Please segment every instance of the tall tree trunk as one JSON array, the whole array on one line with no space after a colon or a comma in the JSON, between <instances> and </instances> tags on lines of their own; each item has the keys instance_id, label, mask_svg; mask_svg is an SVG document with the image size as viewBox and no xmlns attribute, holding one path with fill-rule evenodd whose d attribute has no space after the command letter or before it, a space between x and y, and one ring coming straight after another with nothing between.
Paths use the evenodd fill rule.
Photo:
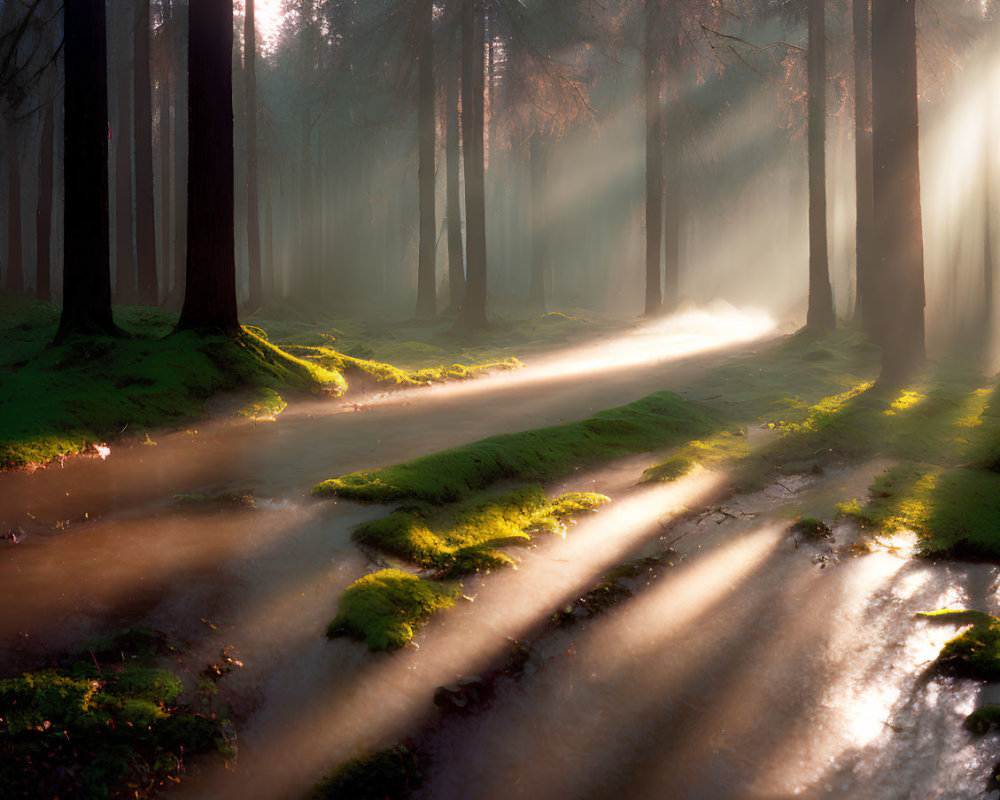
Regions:
<instances>
[{"instance_id":1,"label":"tall tree trunk","mask_svg":"<svg viewBox=\"0 0 1000 800\"><path fill-rule=\"evenodd\" d=\"M265 238L265 252L262 267L262 295L269 299L275 299L277 295L275 273L275 259L273 205L270 172L266 179L266 197Z\"/></svg>"},{"instance_id":2,"label":"tall tree trunk","mask_svg":"<svg viewBox=\"0 0 1000 800\"><path fill-rule=\"evenodd\" d=\"M130 4L121 2L114 5L114 17L116 63L114 69L117 105L117 129L112 138L115 150L115 298L118 303L133 303L136 299L136 270L134 244L133 184L132 157L131 45L132 37L128 35L132 28Z\"/></svg>"},{"instance_id":3,"label":"tall tree trunk","mask_svg":"<svg viewBox=\"0 0 1000 800\"><path fill-rule=\"evenodd\" d=\"M446 210L449 276L449 310L453 313L457 311L463 299L465 291L465 271L460 202L460 172L461 166L459 120L459 83L458 79L460 58L456 57L446 71Z\"/></svg>"},{"instance_id":4,"label":"tall tree trunk","mask_svg":"<svg viewBox=\"0 0 1000 800\"><path fill-rule=\"evenodd\" d=\"M172 10L170 0L164 0L162 7L162 25L160 37L161 57L159 61L160 66L158 100L159 108L160 214L162 281L163 295L167 294L172 284L173 254L174 241L171 230L172 210L171 152L172 148L171 133L171 104L170 100L171 76L169 53L170 46L169 41L173 34Z\"/></svg>"},{"instance_id":5,"label":"tall tree trunk","mask_svg":"<svg viewBox=\"0 0 1000 800\"><path fill-rule=\"evenodd\" d=\"M543 140L541 132L535 131L530 140L530 224L531 246L531 303L540 313L544 313L547 307L545 289L548 270L548 220L545 185L547 145Z\"/></svg>"},{"instance_id":6,"label":"tall tree trunk","mask_svg":"<svg viewBox=\"0 0 1000 800\"><path fill-rule=\"evenodd\" d=\"M36 213L36 298L47 302L51 300L51 250L55 152L54 147L54 108L53 75L56 66L50 65L42 82L45 103L39 151L38 182L38 191Z\"/></svg>"},{"instance_id":7,"label":"tall tree trunk","mask_svg":"<svg viewBox=\"0 0 1000 800\"><path fill-rule=\"evenodd\" d=\"M416 317L421 318L430 318L436 315L436 244L435 173L436 127L434 73L433 22L433 0L419 0L417 7L419 46L418 103L419 152L418 159L419 228L419 248Z\"/></svg>"},{"instance_id":8,"label":"tall tree trunk","mask_svg":"<svg viewBox=\"0 0 1000 800\"><path fill-rule=\"evenodd\" d=\"M645 315L655 315L662 309L661 263L662 241L663 173L662 111L660 99L662 76L658 46L661 40L659 34L660 0L645 0L645 13L646 35L642 65L644 76L645 108L645 181L646 193L645 206L646 260Z\"/></svg>"},{"instance_id":9,"label":"tall tree trunk","mask_svg":"<svg viewBox=\"0 0 1000 800\"><path fill-rule=\"evenodd\" d=\"M664 288L663 305L665 310L672 311L676 309L680 299L679 292L681 265L681 228L683 209L683 191L684 183L681 164L682 144L682 115L680 105L681 92L677 86L682 77L675 54L671 58L672 63L669 72L671 82L674 86L674 100L670 104L671 112L666 114L667 126L664 153L665 194L663 234L664 246ZM672 49L678 46L674 42Z\"/></svg>"},{"instance_id":10,"label":"tall tree trunk","mask_svg":"<svg viewBox=\"0 0 1000 800\"><path fill-rule=\"evenodd\" d=\"M133 82L134 104L136 213L136 241L138 302L152 306L158 299L153 170L151 61L150 40L150 0L138 0L134 25L134 75Z\"/></svg>"},{"instance_id":11,"label":"tall tree trunk","mask_svg":"<svg viewBox=\"0 0 1000 800\"><path fill-rule=\"evenodd\" d=\"M234 245L234 168L232 90L233 8L230 0L198 0L190 5L189 16L189 108L188 237L185 300L177 328L234 333L239 331L236 291Z\"/></svg>"},{"instance_id":12,"label":"tall tree trunk","mask_svg":"<svg viewBox=\"0 0 1000 800\"><path fill-rule=\"evenodd\" d=\"M925 302L922 226L920 194L916 29L914 0L874 0L872 7L872 54L874 178L874 208L879 276L878 313L882 320L882 368L879 383L894 385L906 380L925 359L924 307Z\"/></svg>"},{"instance_id":13,"label":"tall tree trunk","mask_svg":"<svg viewBox=\"0 0 1000 800\"><path fill-rule=\"evenodd\" d=\"M856 187L856 291L855 318L872 338L878 338L878 315L876 308L874 279L878 275L874 259L874 221L873 196L874 166L872 144L871 45L870 10L871 0L853 0L854 64L855 88L855 165ZM872 305L872 313L866 313L866 307Z\"/></svg>"},{"instance_id":14,"label":"tall tree trunk","mask_svg":"<svg viewBox=\"0 0 1000 800\"><path fill-rule=\"evenodd\" d=\"M488 324L486 314L487 270L485 195L484 137L484 56L483 9L482 0L464 0L462 10L462 93L463 154L465 174L466 200L466 253L467 275L465 298L455 326L461 328L485 328Z\"/></svg>"},{"instance_id":15,"label":"tall tree trunk","mask_svg":"<svg viewBox=\"0 0 1000 800\"><path fill-rule=\"evenodd\" d=\"M111 306L108 190L108 124L106 32L104 0L64 0L65 60L64 170L65 180L63 306L57 340L74 333L116 333Z\"/></svg>"},{"instance_id":16,"label":"tall tree trunk","mask_svg":"<svg viewBox=\"0 0 1000 800\"><path fill-rule=\"evenodd\" d=\"M186 33L189 27L189 3L175 2L173 9L172 21L174 34L170 40L171 71L177 78L174 82L174 135L172 184L174 188L173 197L174 240L173 245L173 281L165 304L171 308L180 309L184 293L184 281L187 252L187 183L188 166L187 147L189 134L187 82L183 78L187 71L186 44Z\"/></svg>"},{"instance_id":17,"label":"tall tree trunk","mask_svg":"<svg viewBox=\"0 0 1000 800\"><path fill-rule=\"evenodd\" d=\"M993 191L996 163L994 152L997 140L996 133L996 110L992 93L987 91L983 112L983 182L982 186L983 212L983 285L984 291L983 314L983 328L987 336L993 336L992 328L995 316L995 275L996 269L992 237L993 231ZM996 19L992 17L986 21L985 52L993 54ZM985 86L989 89L991 85L989 67L983 69L986 74Z\"/></svg>"},{"instance_id":18,"label":"tall tree trunk","mask_svg":"<svg viewBox=\"0 0 1000 800\"><path fill-rule=\"evenodd\" d=\"M808 0L808 150L809 184L809 295L806 327L811 330L832 329L835 325L835 320L828 257L825 145L826 99L825 86L826 79L825 56L825 0Z\"/></svg>"},{"instance_id":19,"label":"tall tree trunk","mask_svg":"<svg viewBox=\"0 0 1000 800\"><path fill-rule=\"evenodd\" d=\"M263 283L261 262L258 187L258 159L256 55L255 0L246 0L246 13L244 25L245 57L245 96L244 103L246 119L245 124L247 153L246 172L247 226L249 277L249 307L255 311L263 301Z\"/></svg>"},{"instance_id":20,"label":"tall tree trunk","mask_svg":"<svg viewBox=\"0 0 1000 800\"><path fill-rule=\"evenodd\" d=\"M5 289L10 294L23 295L25 290L23 260L22 217L21 199L20 144L22 123L13 119L8 119L5 126L6 136L5 148L7 157L8 179L8 254Z\"/></svg>"}]
</instances>

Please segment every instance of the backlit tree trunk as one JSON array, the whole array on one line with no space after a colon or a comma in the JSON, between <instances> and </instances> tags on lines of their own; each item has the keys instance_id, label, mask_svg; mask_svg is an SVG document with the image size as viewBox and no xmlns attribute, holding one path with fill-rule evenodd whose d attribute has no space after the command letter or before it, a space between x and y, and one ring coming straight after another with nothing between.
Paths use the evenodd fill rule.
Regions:
<instances>
[{"instance_id":1,"label":"backlit tree trunk","mask_svg":"<svg viewBox=\"0 0 1000 800\"><path fill-rule=\"evenodd\" d=\"M185 297L178 328L234 333L239 330L235 278L234 235L234 168L232 90L233 7L230 0L196 0L189 8L189 117L187 230L188 235Z\"/></svg>"},{"instance_id":2,"label":"backlit tree trunk","mask_svg":"<svg viewBox=\"0 0 1000 800\"><path fill-rule=\"evenodd\" d=\"M923 245L920 191L915 0L872 0L872 53L874 178L874 215L876 232L879 296L877 312L882 320L882 369L880 383L895 385L909 377L925 358Z\"/></svg>"},{"instance_id":3,"label":"backlit tree trunk","mask_svg":"<svg viewBox=\"0 0 1000 800\"><path fill-rule=\"evenodd\" d=\"M465 270L461 218L460 191L460 171L461 167L459 117L459 58L453 58L446 71L446 207L449 283L449 310L456 313L463 300L465 289Z\"/></svg>"},{"instance_id":4,"label":"backlit tree trunk","mask_svg":"<svg viewBox=\"0 0 1000 800\"><path fill-rule=\"evenodd\" d=\"M809 0L808 13L808 147L809 181L809 290L807 328L814 330L832 329L835 323L828 259L825 147L825 121L826 115L825 84L826 80L825 57L825 0Z\"/></svg>"},{"instance_id":5,"label":"backlit tree trunk","mask_svg":"<svg viewBox=\"0 0 1000 800\"><path fill-rule=\"evenodd\" d=\"M134 62L133 76L135 148L135 184L136 188L135 217L138 301L143 304L151 305L156 303L158 298L154 197L152 137L152 107L150 29L150 0L140 0L136 5L136 17L134 21Z\"/></svg>"},{"instance_id":6,"label":"backlit tree trunk","mask_svg":"<svg viewBox=\"0 0 1000 800\"><path fill-rule=\"evenodd\" d=\"M244 25L245 57L245 122L247 155L246 172L247 226L249 281L249 307L255 311L263 301L262 293L261 242L258 192L257 103L256 56L255 0L246 0L246 13Z\"/></svg>"},{"instance_id":7,"label":"backlit tree trunk","mask_svg":"<svg viewBox=\"0 0 1000 800\"><path fill-rule=\"evenodd\" d=\"M419 244L416 316L426 318L436 316L436 234L435 195L435 132L436 126L434 80L433 13L433 0L418 0L417 12L418 16L419 54L418 79L418 122L419 154L418 177L419 209Z\"/></svg>"},{"instance_id":8,"label":"backlit tree trunk","mask_svg":"<svg viewBox=\"0 0 1000 800\"><path fill-rule=\"evenodd\" d=\"M115 59L114 72L117 107L117 122L112 137L115 153L115 298L118 303L133 303L136 299L136 272L134 242L134 227L132 175L132 142L131 43L132 17L128 3L118 3L113 6L115 41Z\"/></svg>"},{"instance_id":9,"label":"backlit tree trunk","mask_svg":"<svg viewBox=\"0 0 1000 800\"><path fill-rule=\"evenodd\" d=\"M876 290L873 284L877 271L873 261L874 239L873 221L873 192L874 170L872 144L871 47L870 14L870 0L853 0L855 104L856 224L856 300L855 315L866 332L877 338L878 315L875 305ZM866 313L866 307L871 302L871 313Z\"/></svg>"},{"instance_id":10,"label":"backlit tree trunk","mask_svg":"<svg viewBox=\"0 0 1000 800\"><path fill-rule=\"evenodd\" d=\"M645 315L658 314L662 306L661 261L662 243L663 172L662 110L660 98L662 81L658 32L660 15L659 0L645 0L645 13L646 37L643 56L645 107L645 241Z\"/></svg>"},{"instance_id":11,"label":"backlit tree trunk","mask_svg":"<svg viewBox=\"0 0 1000 800\"><path fill-rule=\"evenodd\" d=\"M541 313L546 312L546 299L545 288L547 279L549 250L547 238L548 234L548 217L546 205L545 177L546 173L546 145L540 132L535 131L530 140L530 224L531 246L531 276L530 297L533 308Z\"/></svg>"},{"instance_id":12,"label":"backlit tree trunk","mask_svg":"<svg viewBox=\"0 0 1000 800\"><path fill-rule=\"evenodd\" d=\"M5 290L11 294L20 295L24 293L23 243L22 238L21 178L20 163L21 156L20 145L22 123L16 120L8 119L5 126L6 136L5 147L7 159L8 183L8 225L7 230L8 240Z\"/></svg>"},{"instance_id":13,"label":"backlit tree trunk","mask_svg":"<svg viewBox=\"0 0 1000 800\"><path fill-rule=\"evenodd\" d=\"M36 211L36 298L47 302L51 300L51 248L54 181L54 131L55 125L54 116L53 79L55 66L51 65L42 81L44 108L39 153L38 176L38 191Z\"/></svg>"}]
</instances>

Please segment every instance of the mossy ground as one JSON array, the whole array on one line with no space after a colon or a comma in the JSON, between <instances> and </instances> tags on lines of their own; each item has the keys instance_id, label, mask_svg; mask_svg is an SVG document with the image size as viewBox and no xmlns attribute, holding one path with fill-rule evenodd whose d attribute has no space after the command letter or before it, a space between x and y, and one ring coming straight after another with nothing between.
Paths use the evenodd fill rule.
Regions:
<instances>
[{"instance_id":1,"label":"mossy ground","mask_svg":"<svg viewBox=\"0 0 1000 800\"><path fill-rule=\"evenodd\" d=\"M386 569L363 577L351 585L341 596L337 615L328 627L327 635L332 638L345 635L364 640L372 651L398 649L405 646L416 632L436 611L453 606L459 593L458 584L448 584L422 579L398 569Z\"/></svg>"},{"instance_id":2,"label":"mossy ground","mask_svg":"<svg viewBox=\"0 0 1000 800\"><path fill-rule=\"evenodd\" d=\"M919 615L932 621L970 625L968 629L947 642L939 653L936 663L938 667L951 673L979 680L994 681L1000 680L1000 619L984 612L965 610L941 610Z\"/></svg>"},{"instance_id":3,"label":"mossy ground","mask_svg":"<svg viewBox=\"0 0 1000 800\"><path fill-rule=\"evenodd\" d=\"M157 665L174 647L164 635L138 628L91 644L79 654L56 657L48 668L0 680L0 796L7 798L65 798L152 797L162 787L179 781L185 770L185 757L216 752L229 759L235 754L220 720L198 712L180 702L186 687L178 675Z\"/></svg>"},{"instance_id":4,"label":"mossy ground","mask_svg":"<svg viewBox=\"0 0 1000 800\"><path fill-rule=\"evenodd\" d=\"M477 498L444 510L431 507L397 511L388 516L359 526L352 536L358 544L374 548L451 577L503 567L511 563L511 558L496 548L530 541L532 533L543 531L557 533L562 531L572 515L592 510L609 499L594 493L569 493L553 499L548 498L539 485L520 488L512 492Z\"/></svg>"},{"instance_id":5,"label":"mossy ground","mask_svg":"<svg viewBox=\"0 0 1000 800\"><path fill-rule=\"evenodd\" d=\"M46 303L0 294L0 469L27 467L89 450L97 443L124 436L142 438L147 430L205 416L210 397L238 392L242 399L225 413L252 419L271 419L284 409L289 392L344 394L350 379L371 380L383 385L409 385L474 377L489 369L511 369L519 366L511 350L522 345L528 350L605 329L609 324L550 315L459 339L446 333L445 323L426 327L330 320L308 323L255 321L238 338L200 337L190 332L171 335L178 315L153 307L115 307L115 320L128 337L76 337L53 346L60 310ZM408 336L428 338L432 341L408 341Z\"/></svg>"},{"instance_id":6,"label":"mossy ground","mask_svg":"<svg viewBox=\"0 0 1000 800\"><path fill-rule=\"evenodd\" d=\"M388 749L369 753L341 765L316 786L308 796L308 800L403 800L422 783L418 758L403 745L397 745Z\"/></svg>"},{"instance_id":7,"label":"mossy ground","mask_svg":"<svg viewBox=\"0 0 1000 800\"><path fill-rule=\"evenodd\" d=\"M383 469L361 471L323 482L313 488L313 494L321 496L333 495L364 502L391 502L396 500L415 499L437 504L455 502L500 480L510 479L522 482L545 481L567 474L575 468L593 465L613 458L682 442L711 429L714 418L704 407L684 400L671 392L661 392L622 407L600 412L593 417L559 426L494 437Z\"/></svg>"}]
</instances>

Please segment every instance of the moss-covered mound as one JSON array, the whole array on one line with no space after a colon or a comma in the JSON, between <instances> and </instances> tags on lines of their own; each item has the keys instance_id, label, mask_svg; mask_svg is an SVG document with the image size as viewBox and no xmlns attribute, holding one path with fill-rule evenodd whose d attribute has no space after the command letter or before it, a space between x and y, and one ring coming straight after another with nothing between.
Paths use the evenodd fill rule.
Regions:
<instances>
[{"instance_id":1,"label":"moss-covered mound","mask_svg":"<svg viewBox=\"0 0 1000 800\"><path fill-rule=\"evenodd\" d=\"M963 725L967 730L976 735L984 735L993 730L1000 728L1000 704L994 703L985 703L979 707L973 712L963 721Z\"/></svg>"},{"instance_id":2,"label":"moss-covered mound","mask_svg":"<svg viewBox=\"0 0 1000 800\"><path fill-rule=\"evenodd\" d=\"M622 407L600 412L593 417L565 425L494 437L383 469L361 471L323 482L313 488L313 493L322 496L334 495L364 502L387 502L411 498L439 504L457 501L500 480L541 481L564 475L575 467L595 464L603 460L678 443L710 430L713 418L703 407L683 400L671 392L661 392Z\"/></svg>"},{"instance_id":3,"label":"moss-covered mound","mask_svg":"<svg viewBox=\"0 0 1000 800\"><path fill-rule=\"evenodd\" d=\"M539 531L560 532L572 515L592 510L609 499L602 495L587 493L569 493L550 500L538 485L521 488L513 492L477 499L443 512L432 509L402 510L380 519L358 526L353 535L355 542L410 561L426 569L434 569L451 576L499 568L511 563L511 559L495 548L530 540L531 533Z\"/></svg>"},{"instance_id":4,"label":"moss-covered mound","mask_svg":"<svg viewBox=\"0 0 1000 800\"><path fill-rule=\"evenodd\" d=\"M54 667L0 680L0 798L150 798L162 787L180 780L185 770L185 757L214 752L230 758L235 754L220 722L177 702L185 688L177 674L157 667L157 654L168 646L163 636L142 630L129 632L109 640L107 650L96 645L80 655L57 658Z\"/></svg>"},{"instance_id":5,"label":"moss-covered mound","mask_svg":"<svg viewBox=\"0 0 1000 800\"><path fill-rule=\"evenodd\" d=\"M458 587L422 579L397 569L388 569L366 576L353 583L341 596L337 615L328 627L327 635L332 638L345 635L364 640L371 651L400 649L411 640L415 631L427 621L436 611L453 606L458 595Z\"/></svg>"},{"instance_id":6,"label":"moss-covered mound","mask_svg":"<svg viewBox=\"0 0 1000 800\"><path fill-rule=\"evenodd\" d=\"M423 782L417 757L402 744L388 749L370 753L341 765L312 790L308 796L309 800L403 800Z\"/></svg>"},{"instance_id":7,"label":"moss-covered mound","mask_svg":"<svg viewBox=\"0 0 1000 800\"><path fill-rule=\"evenodd\" d=\"M862 525L887 531L910 530L918 535L921 553L929 557L1000 558L1000 474L988 470L969 467L948 468L922 463L907 462L897 466L875 481L868 502L854 500L840 506L842 512L859 520Z\"/></svg>"},{"instance_id":8,"label":"moss-covered mound","mask_svg":"<svg viewBox=\"0 0 1000 800\"><path fill-rule=\"evenodd\" d=\"M939 667L951 673L979 680L995 681L1000 680L1000 620L984 612L960 610L942 610L920 615L933 621L967 624L972 626L947 642L940 652L936 662Z\"/></svg>"}]
</instances>

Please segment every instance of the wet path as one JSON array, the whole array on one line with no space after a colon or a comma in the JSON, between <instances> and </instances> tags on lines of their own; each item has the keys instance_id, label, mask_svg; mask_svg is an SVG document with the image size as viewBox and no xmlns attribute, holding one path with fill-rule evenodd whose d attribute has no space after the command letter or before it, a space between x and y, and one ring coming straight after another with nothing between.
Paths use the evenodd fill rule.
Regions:
<instances>
[{"instance_id":1,"label":"wet path","mask_svg":"<svg viewBox=\"0 0 1000 800\"><path fill-rule=\"evenodd\" d=\"M698 353L699 345L722 346L735 326L722 325L716 340L680 329L621 340L606 353L591 350L490 380L367 401L357 410L326 402L298 405L271 424L214 426L157 437L157 444L114 452L107 461L71 460L61 469L0 477L0 526L24 529L23 543L0 550L0 646L11 663L64 647L90 634L142 621L193 643L196 663L233 644L246 666L219 684L245 722L237 771L209 770L177 793L186 797L294 798L334 764L368 747L385 745L428 724L438 732L427 743L438 758L425 797L780 797L846 786L858 797L971 797L995 751L974 746L955 723L956 710L969 711L974 688L940 685L933 701L913 681L914 668L934 650L909 613L961 600L962 585L972 579L992 601L993 572L984 567L946 571L884 553L820 569L789 543L767 500L751 517L721 525L705 519L677 545L689 558L632 601L572 634L538 634L552 612L592 585L604 570L683 531L672 522L718 496L726 477L705 475L642 491L631 488L644 463L630 459L554 488L595 488L616 498L611 507L580 525L564 540L552 538L526 554L520 569L469 581L469 601L434 620L418 638L419 649L371 656L359 643L323 638L340 592L369 567L348 539L351 526L384 513L382 508L308 499L305 493L318 480L352 470L391 463L498 433L557 424L667 388L697 383L699 372L726 354ZM441 721L431 701L434 687L489 668L518 639L542 635L525 678L501 687L486 713ZM259 508L197 513L177 509L174 494L254 490ZM876 722L853 698L873 686ZM926 753L910 768L907 752ZM917 793L896 793L909 780ZM886 658L890 643L903 657Z\"/></svg>"}]
</instances>

